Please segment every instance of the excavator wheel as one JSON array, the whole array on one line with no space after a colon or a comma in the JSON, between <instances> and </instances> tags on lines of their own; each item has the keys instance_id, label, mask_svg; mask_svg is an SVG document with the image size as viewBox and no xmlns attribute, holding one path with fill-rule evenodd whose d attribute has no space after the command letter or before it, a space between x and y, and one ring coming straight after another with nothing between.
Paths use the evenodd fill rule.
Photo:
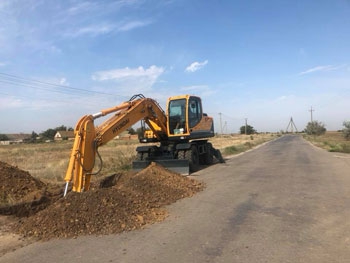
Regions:
<instances>
[{"instance_id":1,"label":"excavator wheel","mask_svg":"<svg viewBox=\"0 0 350 263\"><path fill-rule=\"evenodd\" d=\"M204 162L206 165L210 165L213 164L213 148L211 143L208 143L207 146L207 151L204 156Z\"/></svg>"},{"instance_id":2,"label":"excavator wheel","mask_svg":"<svg viewBox=\"0 0 350 263\"><path fill-rule=\"evenodd\" d=\"M190 149L186 150L182 150L178 152L178 159L187 160L188 160L189 164L189 168L190 172L195 172L199 170L200 159L197 147L194 145L192 145Z\"/></svg>"},{"instance_id":3,"label":"excavator wheel","mask_svg":"<svg viewBox=\"0 0 350 263\"><path fill-rule=\"evenodd\" d=\"M188 158L189 162L190 171L193 172L195 172L199 170L199 153L197 147L194 145L192 145L190 150L187 151L186 157Z\"/></svg>"}]
</instances>

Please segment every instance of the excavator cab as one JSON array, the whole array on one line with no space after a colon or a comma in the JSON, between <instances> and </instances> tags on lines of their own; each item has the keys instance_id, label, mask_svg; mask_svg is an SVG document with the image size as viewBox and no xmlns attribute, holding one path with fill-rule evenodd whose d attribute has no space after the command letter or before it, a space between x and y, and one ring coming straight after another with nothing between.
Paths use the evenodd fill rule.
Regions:
<instances>
[{"instance_id":1,"label":"excavator cab","mask_svg":"<svg viewBox=\"0 0 350 263\"><path fill-rule=\"evenodd\" d=\"M212 118L203 113L201 100L198 96L185 95L180 96L176 96L168 98L167 109L168 121L167 125L168 133L169 138L174 138L178 139L180 137L183 139L205 138L214 136L214 130Z\"/></svg>"}]
</instances>

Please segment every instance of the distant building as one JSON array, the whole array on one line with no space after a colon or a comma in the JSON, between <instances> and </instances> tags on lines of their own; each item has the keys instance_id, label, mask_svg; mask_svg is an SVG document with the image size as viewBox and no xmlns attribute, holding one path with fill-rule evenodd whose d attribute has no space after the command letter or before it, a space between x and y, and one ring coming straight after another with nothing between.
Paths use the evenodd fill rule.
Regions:
<instances>
[{"instance_id":1,"label":"distant building","mask_svg":"<svg viewBox=\"0 0 350 263\"><path fill-rule=\"evenodd\" d=\"M9 140L1 141L0 140L0 145L4 145L17 144L21 143L28 142L31 140L31 134L27 134L22 133L18 134L5 134L8 139Z\"/></svg>"},{"instance_id":2,"label":"distant building","mask_svg":"<svg viewBox=\"0 0 350 263\"><path fill-rule=\"evenodd\" d=\"M57 131L54 137L54 140L58 141L59 140L73 140L75 136L74 135L74 131Z\"/></svg>"}]
</instances>

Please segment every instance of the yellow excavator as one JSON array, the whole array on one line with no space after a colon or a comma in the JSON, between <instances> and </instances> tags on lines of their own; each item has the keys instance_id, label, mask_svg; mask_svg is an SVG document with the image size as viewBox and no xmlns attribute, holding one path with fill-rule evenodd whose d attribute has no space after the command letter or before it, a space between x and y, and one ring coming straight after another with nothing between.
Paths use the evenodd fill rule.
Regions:
<instances>
[{"instance_id":1,"label":"yellow excavator","mask_svg":"<svg viewBox=\"0 0 350 263\"><path fill-rule=\"evenodd\" d=\"M208 138L214 137L214 129L213 118L204 113L200 97L189 95L173 96L168 99L166 113L154 99L144 97L141 93L133 96L127 101L117 106L103 110L95 114L83 116L78 122L75 128L75 138L65 178L66 184L64 195L67 194L69 183L72 182L72 191L81 192L89 190L91 176L101 171L102 161L98 148L110 141L133 125L140 121L144 130L144 134L139 143L148 143L148 145L136 147L137 157L133 164L133 170L140 170L146 167L152 162L156 162L170 170L185 175L198 170L200 164L212 164L215 158L220 162L224 162L219 150L214 149ZM110 114L114 115L96 127L94 121L99 118ZM93 173L96 157L100 159L100 168Z\"/></svg>"}]
</instances>

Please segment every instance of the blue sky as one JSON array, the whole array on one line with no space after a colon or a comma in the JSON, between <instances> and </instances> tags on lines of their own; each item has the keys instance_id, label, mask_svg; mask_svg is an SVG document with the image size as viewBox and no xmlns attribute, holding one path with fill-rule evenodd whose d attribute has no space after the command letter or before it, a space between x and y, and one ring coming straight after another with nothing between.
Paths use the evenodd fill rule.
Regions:
<instances>
[{"instance_id":1,"label":"blue sky","mask_svg":"<svg viewBox=\"0 0 350 263\"><path fill-rule=\"evenodd\" d=\"M260 132L285 130L292 116L298 130L303 130L311 118L310 107L314 108L313 119L323 122L328 130L343 129L342 122L350 119L350 0L280 1L257 1L151 0L90 1L76 0L67 1L44 0L0 0L0 133L42 131L62 125L74 127L80 117L116 105L139 93L155 99L164 107L167 98L174 95L189 94L202 96L205 111L215 118L216 131L228 133L237 132L247 118L250 125Z\"/></svg>"}]
</instances>

